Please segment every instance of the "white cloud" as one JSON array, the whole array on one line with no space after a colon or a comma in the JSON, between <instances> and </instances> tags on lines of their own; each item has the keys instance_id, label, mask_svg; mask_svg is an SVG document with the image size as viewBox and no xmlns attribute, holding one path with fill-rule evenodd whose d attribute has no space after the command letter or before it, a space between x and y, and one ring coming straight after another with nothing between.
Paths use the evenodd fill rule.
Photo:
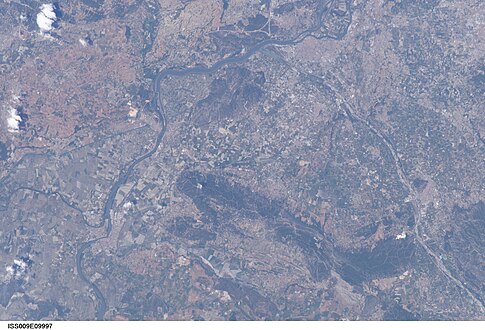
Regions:
<instances>
[{"instance_id":1,"label":"white cloud","mask_svg":"<svg viewBox=\"0 0 485 330\"><path fill-rule=\"evenodd\" d=\"M15 108L10 108L9 113L9 118L8 116L7 121L8 131L11 132L18 132L20 123L22 120L20 116Z\"/></svg>"},{"instance_id":2,"label":"white cloud","mask_svg":"<svg viewBox=\"0 0 485 330\"><path fill-rule=\"evenodd\" d=\"M12 277L15 273L15 271L13 267L12 266L8 266L7 265L6 270L8 277Z\"/></svg>"},{"instance_id":3,"label":"white cloud","mask_svg":"<svg viewBox=\"0 0 485 330\"><path fill-rule=\"evenodd\" d=\"M27 269L27 264L22 260L14 259L14 264L18 266L20 269L20 271L25 271L26 267Z\"/></svg>"},{"instance_id":4,"label":"white cloud","mask_svg":"<svg viewBox=\"0 0 485 330\"><path fill-rule=\"evenodd\" d=\"M40 8L41 11L37 14L36 22L42 32L48 32L52 30L53 29L53 25L57 18L55 11L55 8L53 4L43 4Z\"/></svg>"},{"instance_id":5,"label":"white cloud","mask_svg":"<svg viewBox=\"0 0 485 330\"><path fill-rule=\"evenodd\" d=\"M407 236L406 232L403 231L402 233L397 235L396 238L396 240L403 239L405 239Z\"/></svg>"},{"instance_id":6,"label":"white cloud","mask_svg":"<svg viewBox=\"0 0 485 330\"><path fill-rule=\"evenodd\" d=\"M7 281L13 278L18 279L22 277L22 276L26 274L28 268L28 264L24 261L20 259L14 259L13 264L6 267L6 274L7 275L3 276L3 280L7 280Z\"/></svg>"}]
</instances>

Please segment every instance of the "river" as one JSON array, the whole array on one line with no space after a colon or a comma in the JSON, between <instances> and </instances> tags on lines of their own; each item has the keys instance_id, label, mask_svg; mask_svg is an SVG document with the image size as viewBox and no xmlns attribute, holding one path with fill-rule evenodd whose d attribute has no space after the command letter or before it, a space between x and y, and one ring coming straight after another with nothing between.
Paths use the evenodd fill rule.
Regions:
<instances>
[{"instance_id":1,"label":"river","mask_svg":"<svg viewBox=\"0 0 485 330\"><path fill-rule=\"evenodd\" d=\"M152 102L155 106L154 110L158 117L162 128L158 134L156 141L152 149L143 155L133 160L125 169L121 171L118 177L112 185L103 209L102 220L102 226L106 225L106 231L105 235L83 243L79 247L76 254L76 265L77 271L81 280L88 284L93 291L98 301L96 308L96 320L103 320L107 310L108 306L105 298L99 287L88 278L83 270L82 263L86 250L90 248L95 242L107 238L111 235L112 227L111 211L114 206L114 201L120 187L125 184L135 168L138 164L152 156L158 150L167 129L168 122L165 114L163 110L163 106L160 90L160 85L163 80L169 77L183 77L191 75L208 75L213 73L225 66L244 62L248 60L255 54L264 48L270 46L286 46L295 45L302 42L308 37L318 38L311 34L321 29L323 23L335 4L335 0L327 1L323 0L317 14L316 25L299 33L295 38L287 40L269 39L264 40L258 43L246 52L225 58L218 61L211 66L199 66L183 68L167 68L159 72L154 79L153 88L153 95Z\"/></svg>"}]
</instances>

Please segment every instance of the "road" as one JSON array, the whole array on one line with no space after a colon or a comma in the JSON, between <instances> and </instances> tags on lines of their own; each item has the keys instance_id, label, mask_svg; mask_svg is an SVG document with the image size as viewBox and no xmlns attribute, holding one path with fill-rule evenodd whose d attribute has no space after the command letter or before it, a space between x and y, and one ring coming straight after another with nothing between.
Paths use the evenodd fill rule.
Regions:
<instances>
[{"instance_id":1,"label":"road","mask_svg":"<svg viewBox=\"0 0 485 330\"><path fill-rule=\"evenodd\" d=\"M161 126L162 127L157 137L154 147L144 155L132 161L128 167L122 171L112 186L104 207L102 218L107 229L105 235L84 243L80 247L76 256L76 264L78 273L81 279L89 285L95 294L98 301L96 312L96 319L103 320L107 307L106 299L97 285L87 278L82 267L82 261L85 251L96 242L109 237L112 229L111 212L114 206L115 198L120 187L125 184L138 164L154 155L161 143L167 129L167 119L163 110L163 104L160 90L162 81L169 77L183 77L191 75L208 75L213 73L225 66L244 62L248 60L255 54L270 46L288 46L300 43L309 37L317 38L312 34L320 30L335 1L327 1L323 0L317 19L317 24L312 28L303 31L296 38L289 40L268 39L260 42L246 52L220 60L209 67L201 66L182 68L171 68L165 69L158 73L154 80L153 87L153 97L152 101ZM312 76L326 86L343 103L345 112L349 120L361 122L374 134L379 137L391 152L400 181L408 190L412 198L412 202L416 224L414 229L416 240L428 254L440 271L466 293L474 303L478 305L482 311L485 311L482 301L477 297L457 278L448 270L441 260L427 245L420 230L421 222L421 207L418 195L405 173L400 159L394 146L388 138L375 128L372 123L357 115L351 104L332 86L320 77L305 73Z\"/></svg>"},{"instance_id":2,"label":"road","mask_svg":"<svg viewBox=\"0 0 485 330\"><path fill-rule=\"evenodd\" d=\"M106 227L106 231L105 235L83 243L79 247L76 254L76 265L77 271L81 280L88 284L93 291L98 301L96 308L96 320L103 320L108 307L104 295L96 284L89 280L82 266L85 253L94 243L107 238L111 235L112 225L111 212L114 206L114 201L120 187L126 183L136 166L156 153L162 141L167 129L167 119L163 109L163 105L160 90L160 85L163 80L169 77L183 77L191 75L208 75L213 73L225 66L244 62L266 47L271 46L280 46L295 45L301 42L310 36L316 38L312 33L319 31L328 14L334 6L335 0L328 1L323 0L317 16L317 23L314 27L305 30L299 34L296 38L289 40L267 39L257 44L246 52L222 59L215 63L210 67L202 66L183 68L168 68L163 70L158 73L154 80L153 87L153 97L152 102L155 106L155 112L159 118L159 122L162 128L158 134L156 141L152 149L140 157L133 160L126 169L122 170L118 177L112 186L109 193L103 209L102 222Z\"/></svg>"}]
</instances>

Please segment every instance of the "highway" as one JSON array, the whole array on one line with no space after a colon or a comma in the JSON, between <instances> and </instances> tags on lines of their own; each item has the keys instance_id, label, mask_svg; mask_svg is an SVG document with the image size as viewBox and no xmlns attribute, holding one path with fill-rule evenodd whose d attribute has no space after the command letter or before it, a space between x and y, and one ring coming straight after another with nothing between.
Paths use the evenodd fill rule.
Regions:
<instances>
[{"instance_id":1,"label":"highway","mask_svg":"<svg viewBox=\"0 0 485 330\"><path fill-rule=\"evenodd\" d=\"M165 114L163 108L162 96L160 92L160 86L162 81L169 77L183 77L191 75L210 75L225 66L242 63L248 60L254 55L266 47L273 46L290 46L300 43L309 37L318 38L312 34L320 30L327 17L334 5L335 0L328 1L323 0L318 13L315 26L299 33L297 37L289 40L267 39L258 43L252 48L242 53L219 60L211 66L199 66L183 68L167 68L159 72L154 79L153 88L153 96L151 104L154 104L154 110L158 117L161 128L154 145L152 149L140 157L135 159L120 173L118 177L112 185L103 209L102 219L102 225L106 226L106 233L102 236L81 244L76 254L76 267L81 280L88 284L94 293L98 302L96 308L96 320L103 320L108 307L105 297L97 285L89 280L82 266L85 253L95 242L107 238L111 235L112 225L111 212L114 206L114 201L120 187L125 184L138 164L154 155L159 147L167 130L168 122Z\"/></svg>"}]
</instances>

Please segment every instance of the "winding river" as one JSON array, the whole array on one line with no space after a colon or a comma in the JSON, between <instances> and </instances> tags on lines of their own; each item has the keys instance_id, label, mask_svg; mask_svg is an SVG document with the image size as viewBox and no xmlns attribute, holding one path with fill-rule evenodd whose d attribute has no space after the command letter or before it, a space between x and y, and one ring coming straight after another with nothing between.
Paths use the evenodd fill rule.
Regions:
<instances>
[{"instance_id":1,"label":"winding river","mask_svg":"<svg viewBox=\"0 0 485 330\"><path fill-rule=\"evenodd\" d=\"M336 0L327 1L323 0L316 19L317 23L314 27L305 30L296 37L289 40L267 39L260 42L244 53L235 55L219 60L210 67L200 66L181 68L168 68L161 71L156 75L153 84L153 97L151 103L162 127L152 149L143 155L133 160L119 175L113 184L104 205L101 223L92 227L101 227L106 226L106 233L102 236L81 244L76 254L76 267L81 280L88 284L94 293L98 302L96 308L96 320L103 320L108 307L104 296L99 287L88 278L83 269L82 264L85 253L95 242L107 238L111 235L112 227L111 211L114 206L115 198L120 187L126 183L136 166L156 153L163 139L168 125L166 116L163 110L160 89L161 82L168 77L183 77L191 75L210 75L224 66L245 62L262 49L269 46L286 46L298 44L308 37L321 38L312 34L321 29L323 23L333 7ZM472 297L474 301L480 305L483 311L483 306L465 286L447 270L439 259L424 242L419 231L420 213L420 206L414 189L405 175L394 147L386 136L382 134L369 122L355 114L350 104L340 95L336 89L331 88L335 95L343 100L347 107L346 111L349 119L360 121L382 140L391 151L401 182L410 191L414 198L413 203L415 216L418 221L415 228L417 240L423 247L429 255L433 257L441 271Z\"/></svg>"},{"instance_id":2,"label":"winding river","mask_svg":"<svg viewBox=\"0 0 485 330\"><path fill-rule=\"evenodd\" d=\"M199 66L184 68L168 68L163 70L158 73L154 80L153 87L153 98L151 103L155 105L155 110L162 128L158 134L156 141L152 149L140 157L133 160L119 175L113 184L111 188L103 208L102 221L98 227L106 226L106 233L102 236L86 242L82 243L76 253L76 268L81 280L88 284L93 291L98 301L96 308L96 320L103 320L108 307L104 296L98 286L89 279L83 269L82 264L85 253L95 242L107 238L111 235L112 228L111 211L113 209L116 196L120 187L125 184L137 165L143 161L149 158L158 150L167 129L167 119L163 110L160 89L160 85L163 80L169 77L182 77L192 75L208 75L215 72L224 66L234 64L245 62L262 49L269 46L278 46L295 45L301 42L310 36L316 37L311 34L321 29L323 23L333 7L335 0L330 1L322 1L316 20L317 24L313 27L305 30L296 37L289 40L267 39L260 42L244 53L235 55L220 60L209 67Z\"/></svg>"}]
</instances>

